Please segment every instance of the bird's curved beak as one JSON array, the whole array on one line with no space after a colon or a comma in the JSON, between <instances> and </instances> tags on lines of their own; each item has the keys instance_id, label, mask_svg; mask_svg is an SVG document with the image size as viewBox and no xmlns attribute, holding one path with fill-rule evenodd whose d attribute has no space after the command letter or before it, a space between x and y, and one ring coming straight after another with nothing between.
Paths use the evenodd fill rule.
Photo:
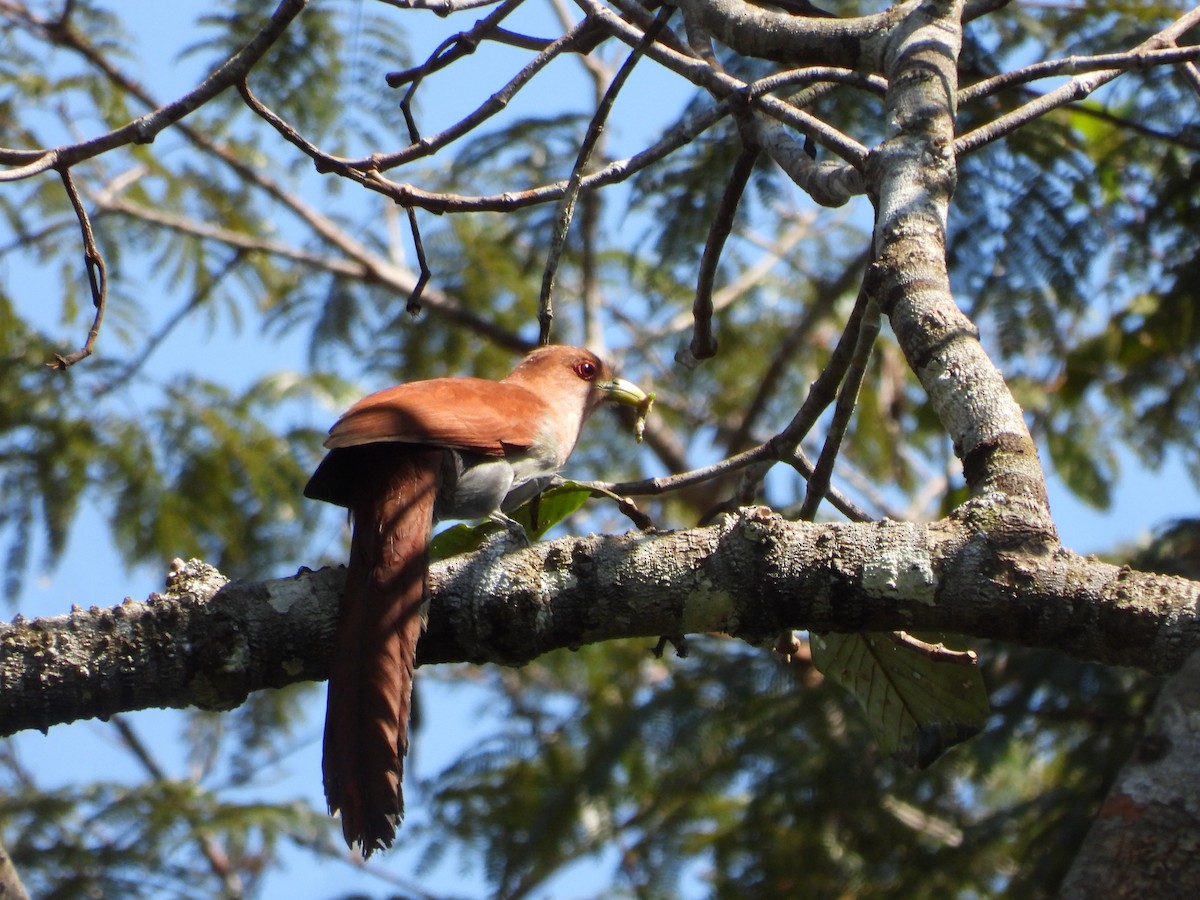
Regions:
<instances>
[{"instance_id":1,"label":"bird's curved beak","mask_svg":"<svg viewBox=\"0 0 1200 900\"><path fill-rule=\"evenodd\" d=\"M655 398L654 394L646 394L641 388L629 381L619 378L614 378L608 381L600 383L597 387L603 392L605 400L634 407L636 411L634 430L636 440L641 443L644 433L648 414Z\"/></svg>"},{"instance_id":2,"label":"bird's curved beak","mask_svg":"<svg viewBox=\"0 0 1200 900\"><path fill-rule=\"evenodd\" d=\"M649 397L645 392L632 382L619 378L614 378L608 381L599 383L596 387L605 393L604 400L635 407L645 404Z\"/></svg>"}]
</instances>

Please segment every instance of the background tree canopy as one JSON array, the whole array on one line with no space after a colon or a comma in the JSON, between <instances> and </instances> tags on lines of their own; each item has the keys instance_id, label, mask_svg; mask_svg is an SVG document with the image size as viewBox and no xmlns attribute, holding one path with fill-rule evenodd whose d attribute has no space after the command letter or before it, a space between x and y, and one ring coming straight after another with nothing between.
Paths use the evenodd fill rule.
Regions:
<instances>
[{"instance_id":1,"label":"background tree canopy","mask_svg":"<svg viewBox=\"0 0 1200 900\"><path fill-rule=\"evenodd\" d=\"M1197 12L1187 3L824 2L833 19L796 2L581 0L284 0L273 12L250 0L155 5L0 0L0 542L10 614L33 611L35 577L67 560L68 589L47 612L98 601L89 556L114 550L129 576L120 593L157 588L170 559L201 557L231 578L261 580L344 560L343 517L300 496L328 425L357 396L390 383L447 374L502 375L553 318L553 340L593 346L658 395L644 446L607 414L588 428L567 474L615 482L657 529L693 529L750 504L815 521L957 521L1006 490L1033 509L1023 539L1057 546L1038 494L1044 487L989 381L944 398L929 365L966 333L906 312L945 282L1022 411L1047 472L1087 506L1105 510L1129 469L1181 462L1189 479L1168 500L1190 502L1200 475L1200 138ZM0 741L0 838L33 896L527 896L1047 896L1058 890L1108 789L1144 731L1158 676L1010 643L1033 618L1001 631L924 639L798 635L775 654L771 635L692 635L680 656L633 637L547 653L522 668L464 665L422 668L410 813L397 850L363 867L345 853L320 805L316 748L322 693L310 682L254 693L233 711L115 715L111 725L62 725L80 759L62 774L36 734ZM991 711L932 704L933 728L890 731L871 686L907 705L930 695L901 685L887 659L927 657L972 673L931 643L975 650ZM1110 548L1138 569L1196 579L1196 524L1164 520L1152 548ZM597 496L551 535L634 528L617 502ZM754 462L660 485L629 482L696 471L751 450ZM944 270L896 250L907 239L932 241ZM924 27L947 45L941 64L908 41ZM103 743L117 761L98 771L87 758ZM442 747L422 757L426 719ZM945 104L908 105L939 85ZM868 680L858 699L833 678Z\"/></svg>"}]
</instances>

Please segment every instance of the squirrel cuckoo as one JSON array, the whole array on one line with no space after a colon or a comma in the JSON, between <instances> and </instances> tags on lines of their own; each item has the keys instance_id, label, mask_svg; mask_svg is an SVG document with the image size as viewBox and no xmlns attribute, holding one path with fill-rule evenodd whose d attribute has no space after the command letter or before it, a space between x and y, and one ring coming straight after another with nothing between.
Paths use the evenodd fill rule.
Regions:
<instances>
[{"instance_id":1,"label":"squirrel cuckoo","mask_svg":"<svg viewBox=\"0 0 1200 900\"><path fill-rule=\"evenodd\" d=\"M390 847L403 812L402 773L406 751L416 646L421 629L432 523L441 518L510 520L504 515L541 491L566 461L589 414L604 400L647 408L648 397L635 385L617 378L594 353L570 346L547 346L532 351L500 382L476 378L441 378L403 384L374 393L352 406L333 426L324 445L330 449L305 488L305 496L347 507L352 515L352 540L330 669L322 764L325 794L331 814L340 811L345 841L368 858L375 850Z\"/></svg>"}]
</instances>

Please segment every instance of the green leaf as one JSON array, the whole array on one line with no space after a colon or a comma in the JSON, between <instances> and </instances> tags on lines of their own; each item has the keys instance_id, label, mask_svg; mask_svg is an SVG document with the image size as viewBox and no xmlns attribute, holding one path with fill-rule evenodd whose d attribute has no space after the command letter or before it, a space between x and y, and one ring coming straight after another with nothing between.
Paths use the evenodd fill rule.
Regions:
<instances>
[{"instance_id":1,"label":"green leaf","mask_svg":"<svg viewBox=\"0 0 1200 900\"><path fill-rule=\"evenodd\" d=\"M573 482L565 482L545 490L532 501L516 511L513 517L524 526L532 540L539 540L555 525L580 508L593 494L592 490Z\"/></svg>"},{"instance_id":2,"label":"green leaf","mask_svg":"<svg viewBox=\"0 0 1200 900\"><path fill-rule=\"evenodd\" d=\"M531 541L539 540L555 525L580 508L596 492L574 482L565 482L548 489L509 516L522 526ZM432 562L477 550L490 535L501 529L499 524L490 519L473 525L461 523L444 530L434 537L430 544L429 557Z\"/></svg>"},{"instance_id":3,"label":"green leaf","mask_svg":"<svg viewBox=\"0 0 1200 900\"><path fill-rule=\"evenodd\" d=\"M913 767L926 768L951 746L971 738L981 730L989 711L987 692L973 654L954 653L939 645L926 645L926 650L886 633L811 635L812 661L819 670L852 693L866 712L868 723L877 741L890 756Z\"/></svg>"},{"instance_id":4,"label":"green leaf","mask_svg":"<svg viewBox=\"0 0 1200 900\"><path fill-rule=\"evenodd\" d=\"M460 523L444 530L435 536L430 543L429 552L430 562L476 551L488 536L498 530L500 526L491 520L485 520L474 525Z\"/></svg>"}]
</instances>

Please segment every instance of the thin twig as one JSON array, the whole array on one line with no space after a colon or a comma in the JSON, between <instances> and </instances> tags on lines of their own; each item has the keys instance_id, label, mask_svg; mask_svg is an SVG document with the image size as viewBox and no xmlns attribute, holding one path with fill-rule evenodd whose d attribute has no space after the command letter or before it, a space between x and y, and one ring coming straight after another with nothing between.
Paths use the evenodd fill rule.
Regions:
<instances>
[{"instance_id":1,"label":"thin twig","mask_svg":"<svg viewBox=\"0 0 1200 900\"><path fill-rule=\"evenodd\" d=\"M593 152L598 143L606 122L617 97L648 47L654 42L674 11L672 7L664 6L644 34L642 40L630 53L614 77L597 107L581 144L559 206L544 273L539 301L540 344L548 344L553 317L552 292L562 251L565 245L580 187Z\"/></svg>"},{"instance_id":2,"label":"thin twig","mask_svg":"<svg viewBox=\"0 0 1200 900\"><path fill-rule=\"evenodd\" d=\"M717 351L717 342L712 331L713 289L720 258L732 228L737 210L761 152L757 145L746 143L730 172L720 203L711 221L700 263L695 297L693 303L693 334L687 350L689 359L685 364L713 357Z\"/></svg>"},{"instance_id":3,"label":"thin twig","mask_svg":"<svg viewBox=\"0 0 1200 900\"><path fill-rule=\"evenodd\" d=\"M823 447L814 470L809 478L804 501L800 513L800 519L813 520L822 500L828 492L833 468L857 401L858 393L865 375L866 367L880 329L880 310L872 297L868 302L859 327L852 361L841 384L832 420L828 429Z\"/></svg>"},{"instance_id":4,"label":"thin twig","mask_svg":"<svg viewBox=\"0 0 1200 900\"><path fill-rule=\"evenodd\" d=\"M80 225L84 247L84 257L95 314L92 325L83 346L78 350L65 356L57 355L48 365L52 368L63 370L92 354L105 313L107 296L107 274L105 261L96 244L90 221L68 168L60 168L59 173Z\"/></svg>"},{"instance_id":5,"label":"thin twig","mask_svg":"<svg viewBox=\"0 0 1200 900\"><path fill-rule=\"evenodd\" d=\"M472 46L461 53L439 53L436 49L424 63L404 70L386 73L385 80L389 87L398 88L416 79L422 79L445 68L455 61L474 52L477 46ZM520 34L503 28L495 27L483 38L496 43L539 52L546 49L553 41L549 39Z\"/></svg>"},{"instance_id":6,"label":"thin twig","mask_svg":"<svg viewBox=\"0 0 1200 900\"><path fill-rule=\"evenodd\" d=\"M416 215L414 208L406 209L419 269L418 279L406 302L406 309L409 314L414 316L418 315L421 309L421 299L425 288L432 275L426 257Z\"/></svg>"},{"instance_id":7,"label":"thin twig","mask_svg":"<svg viewBox=\"0 0 1200 900\"><path fill-rule=\"evenodd\" d=\"M594 24L585 18L576 27L548 45L499 90L491 95L473 111L445 130L431 137L417 140L404 149L389 154L375 154L361 159L348 159L326 155L329 167L349 176L349 170L381 172L433 154L482 124L506 108L518 92L537 74L559 56L566 52L572 52L580 43L591 39Z\"/></svg>"},{"instance_id":8,"label":"thin twig","mask_svg":"<svg viewBox=\"0 0 1200 900\"><path fill-rule=\"evenodd\" d=\"M433 12L442 18L457 12L466 11L494 4L497 0L377 0L382 3L406 10L425 10Z\"/></svg>"},{"instance_id":9,"label":"thin twig","mask_svg":"<svg viewBox=\"0 0 1200 900\"><path fill-rule=\"evenodd\" d=\"M1043 61L984 79L961 90L958 95L959 103L963 105L994 94L1002 90L1043 78L1112 69L1127 71L1196 60L1200 55L1200 46L1116 53L1088 56L1072 56L1059 59Z\"/></svg>"},{"instance_id":10,"label":"thin twig","mask_svg":"<svg viewBox=\"0 0 1200 900\"><path fill-rule=\"evenodd\" d=\"M788 101L769 95L749 96L750 85L730 75L716 71L700 58L682 53L659 42L647 50L647 55L667 68L722 98L734 94L747 99L752 108L759 109L811 138L857 168L865 164L868 152L863 145L819 119L794 107ZM611 34L631 46L635 47L642 33L596 0L575 0L583 8ZM623 4L633 17L633 7Z\"/></svg>"},{"instance_id":11,"label":"thin twig","mask_svg":"<svg viewBox=\"0 0 1200 900\"><path fill-rule=\"evenodd\" d=\"M577 481L583 487L620 496L656 496L700 484L761 463L772 463L778 461L772 441L767 441L749 450L713 464L673 475L635 481L614 483ZM869 521L871 516L831 486L827 495L828 502L852 521ZM802 451L795 449L786 460L802 477L809 478L813 472L813 465Z\"/></svg>"},{"instance_id":12,"label":"thin twig","mask_svg":"<svg viewBox=\"0 0 1200 900\"><path fill-rule=\"evenodd\" d=\"M389 86L396 87L411 81L400 104L409 132L410 143L415 144L421 140L411 108L417 89L427 75L439 70L468 55L473 54L481 41L497 28L500 22L519 7L525 0L506 0L502 4L481 20L469 31L450 36L435 48L424 64L415 69L400 73L390 73L385 77Z\"/></svg>"},{"instance_id":13,"label":"thin twig","mask_svg":"<svg viewBox=\"0 0 1200 900\"><path fill-rule=\"evenodd\" d=\"M53 168L63 171L79 162L131 143L144 144L152 142L161 131L183 118L244 77L281 35L291 21L306 6L306 0L282 0L267 24L241 49L215 70L194 89L180 98L102 136L75 144L57 148L33 151L17 151L0 149L0 163L20 166L0 174L0 181L15 181ZM40 27L60 45L78 49L87 46L79 34L64 26L56 30L57 22L32 19L30 23Z\"/></svg>"},{"instance_id":14,"label":"thin twig","mask_svg":"<svg viewBox=\"0 0 1200 900\"><path fill-rule=\"evenodd\" d=\"M971 650L959 651L948 648L942 643L930 643L917 638L904 631L887 632L890 639L898 645L904 647L936 662L942 662L955 664L970 668L976 666L978 659L977 654Z\"/></svg>"},{"instance_id":15,"label":"thin twig","mask_svg":"<svg viewBox=\"0 0 1200 900\"><path fill-rule=\"evenodd\" d=\"M955 153L959 156L972 152L1008 134L1027 123L1060 107L1083 98L1127 71L1121 67L1096 70L1088 76L1076 76L1065 84L958 138L955 142ZM1200 7L1194 9L1122 56L1129 57L1150 52L1171 46L1178 37L1200 23Z\"/></svg>"}]
</instances>

